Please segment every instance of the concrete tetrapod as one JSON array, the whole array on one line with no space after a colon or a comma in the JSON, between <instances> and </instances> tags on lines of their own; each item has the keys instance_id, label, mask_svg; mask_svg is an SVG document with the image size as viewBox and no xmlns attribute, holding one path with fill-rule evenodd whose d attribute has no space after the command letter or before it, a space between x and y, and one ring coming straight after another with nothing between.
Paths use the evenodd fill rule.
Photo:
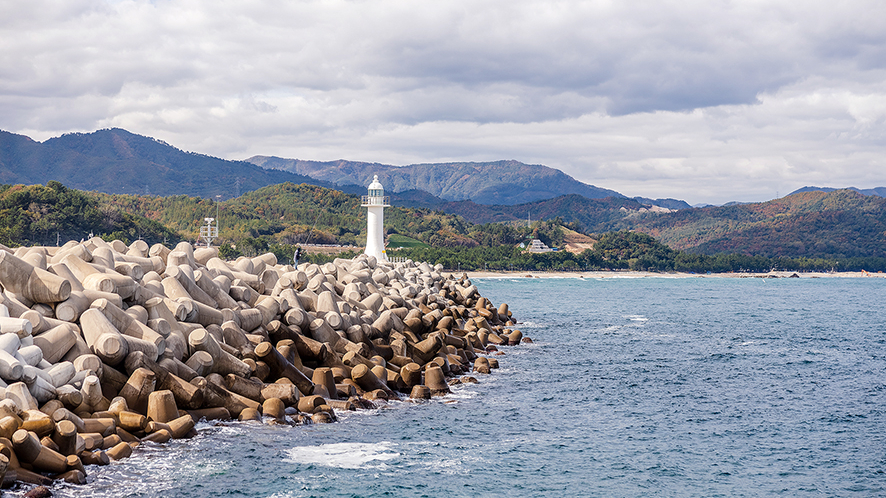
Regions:
<instances>
[{"instance_id":1,"label":"concrete tetrapod","mask_svg":"<svg viewBox=\"0 0 886 498\"><path fill-rule=\"evenodd\" d=\"M290 362L281 356L279 352L268 342L263 342L255 347L255 355L270 367L272 376L277 377L284 377L290 380L293 384L297 386L300 392L305 395L313 395L314 383L310 380Z\"/></svg>"},{"instance_id":2,"label":"concrete tetrapod","mask_svg":"<svg viewBox=\"0 0 886 498\"><path fill-rule=\"evenodd\" d=\"M140 413L147 413L149 395L154 391L156 379L156 375L151 371L145 368L139 368L134 371L120 391L119 395L125 399L129 407Z\"/></svg>"},{"instance_id":3,"label":"concrete tetrapod","mask_svg":"<svg viewBox=\"0 0 886 498\"><path fill-rule=\"evenodd\" d=\"M213 373L206 377L203 382L205 403L209 406L224 407L233 416L239 416L244 409L251 409L258 410L261 405L256 401L250 399L227 390L225 386L224 380L218 373Z\"/></svg>"},{"instance_id":4,"label":"concrete tetrapod","mask_svg":"<svg viewBox=\"0 0 886 498\"><path fill-rule=\"evenodd\" d=\"M155 391L149 394L147 409L147 418L154 421L165 423L178 418L178 410L172 390L163 390L161 391Z\"/></svg>"},{"instance_id":5,"label":"concrete tetrapod","mask_svg":"<svg viewBox=\"0 0 886 498\"><path fill-rule=\"evenodd\" d=\"M36 303L55 303L63 301L69 298L72 290L70 282L45 270L37 268L5 251L0 251L0 284L8 291L19 294Z\"/></svg>"},{"instance_id":6,"label":"concrete tetrapod","mask_svg":"<svg viewBox=\"0 0 886 498\"><path fill-rule=\"evenodd\" d=\"M396 398L397 396L387 385L386 383L377 377L367 365L363 364L359 364L353 368L351 374L353 379L363 390L368 391L381 390L385 392L389 398Z\"/></svg>"},{"instance_id":7,"label":"concrete tetrapod","mask_svg":"<svg viewBox=\"0 0 886 498\"><path fill-rule=\"evenodd\" d=\"M121 363L129 353L129 346L120 333L105 316L102 312L96 309L89 309L82 314L80 318L81 327L85 341L94 350L96 355L104 362L112 366Z\"/></svg>"},{"instance_id":8,"label":"concrete tetrapod","mask_svg":"<svg viewBox=\"0 0 886 498\"><path fill-rule=\"evenodd\" d=\"M432 395L437 396L447 394L451 391L445 380L445 377L441 368L435 365L426 369L425 372L425 380L424 384L430 389Z\"/></svg>"},{"instance_id":9,"label":"concrete tetrapod","mask_svg":"<svg viewBox=\"0 0 886 498\"><path fill-rule=\"evenodd\" d=\"M327 367L322 367L320 368L314 369L312 381L315 385L322 385L326 390L328 394L327 399L337 399L337 392L334 377L331 369Z\"/></svg>"},{"instance_id":10,"label":"concrete tetrapod","mask_svg":"<svg viewBox=\"0 0 886 498\"><path fill-rule=\"evenodd\" d=\"M205 329L199 329L189 335L188 342L191 347L198 351L205 351L214 359L212 371L217 373L224 374L233 373L240 376L249 376L252 372L250 367L246 364L227 352L223 350L214 337Z\"/></svg>"},{"instance_id":11,"label":"concrete tetrapod","mask_svg":"<svg viewBox=\"0 0 886 498\"><path fill-rule=\"evenodd\" d=\"M520 338L520 332L506 329L514 321L508 308L494 308L465 277L443 276L439 267L408 262L393 264L362 256L321 266L304 263L297 269L279 264L272 255L224 263L213 249L195 251L189 244L179 244L173 252L161 245L109 243L95 237L81 244L72 242L61 248L18 249L14 259L0 258L0 357L0 377L12 385L0 389L8 398L0 402L0 455L4 455L2 437L12 438L18 430L29 430L66 461L54 474L72 482L82 482L84 465L102 464L130 454L139 439L160 442L194 433L192 415L179 416L178 408L188 409L194 417L229 418L231 413L252 419L263 410L272 420L281 421L281 408L300 406L318 423L335 421L335 411L371 407L367 400L392 398L396 389L418 397L445 392L446 373L455 375L476 360L475 351L490 341L503 346ZM16 280L40 280L33 287L2 281L15 272ZM20 479L38 481L43 477L23 470ZM55 281L60 292L39 294ZM332 399L362 393L364 398ZM21 449L33 448L27 437ZM16 456L11 439L8 454Z\"/></svg>"}]
</instances>

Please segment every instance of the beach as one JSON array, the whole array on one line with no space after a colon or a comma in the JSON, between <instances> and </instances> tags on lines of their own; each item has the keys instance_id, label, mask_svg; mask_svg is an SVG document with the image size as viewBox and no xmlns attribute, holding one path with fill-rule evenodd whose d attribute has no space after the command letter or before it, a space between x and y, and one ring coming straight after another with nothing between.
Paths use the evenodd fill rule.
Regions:
<instances>
[{"instance_id":1,"label":"beach","mask_svg":"<svg viewBox=\"0 0 886 498\"><path fill-rule=\"evenodd\" d=\"M886 273L854 272L809 272L775 271L764 273L737 273L733 272L721 273L652 272L632 271L585 271L581 272L513 271L464 271L468 278L589 278L597 279L602 278L790 278L795 275L800 278L886 278Z\"/></svg>"}]
</instances>

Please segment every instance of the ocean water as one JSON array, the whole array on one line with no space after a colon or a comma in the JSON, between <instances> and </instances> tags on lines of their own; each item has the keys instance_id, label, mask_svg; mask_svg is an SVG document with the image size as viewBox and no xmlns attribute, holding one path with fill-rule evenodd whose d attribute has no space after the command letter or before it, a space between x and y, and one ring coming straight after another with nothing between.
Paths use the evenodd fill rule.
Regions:
<instances>
[{"instance_id":1,"label":"ocean water","mask_svg":"<svg viewBox=\"0 0 886 498\"><path fill-rule=\"evenodd\" d=\"M886 320L884 316L885 279L751 279L654 277L585 279L479 279L474 282L495 303L507 302L534 344L504 349L500 369L479 377L480 384L458 387L452 395L424 403L394 402L378 410L342 413L337 424L290 427L235 423L219 425L200 423L197 438L160 445L144 445L130 458L110 466L89 468L89 486L59 486L56 496L245 496L254 497L542 496L886 496Z\"/></svg>"}]
</instances>

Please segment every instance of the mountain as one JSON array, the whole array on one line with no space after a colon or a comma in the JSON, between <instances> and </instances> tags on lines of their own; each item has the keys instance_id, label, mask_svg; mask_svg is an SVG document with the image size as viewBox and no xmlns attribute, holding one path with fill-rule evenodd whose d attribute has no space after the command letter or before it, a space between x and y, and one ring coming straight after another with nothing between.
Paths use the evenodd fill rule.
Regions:
<instances>
[{"instance_id":1,"label":"mountain","mask_svg":"<svg viewBox=\"0 0 886 498\"><path fill-rule=\"evenodd\" d=\"M617 227L626 217L650 209L634 200L622 197L610 197L603 199L591 199L575 194L569 194L551 199L516 205L484 205L468 201L451 202L438 205L432 208L451 214L460 216L473 223L487 223L521 221L532 222L540 220L549 220L558 218L567 223L578 223L586 232L604 232Z\"/></svg>"},{"instance_id":2,"label":"mountain","mask_svg":"<svg viewBox=\"0 0 886 498\"><path fill-rule=\"evenodd\" d=\"M843 189L830 192L815 191L801 192L767 202L686 210L654 216L643 216L621 226L653 235L672 248L688 250L702 254L737 253L750 255L804 257L886 257L886 198L864 195L853 190Z\"/></svg>"},{"instance_id":3,"label":"mountain","mask_svg":"<svg viewBox=\"0 0 886 498\"><path fill-rule=\"evenodd\" d=\"M24 135L19 135L0 130L0 183L7 184L26 184L45 183L42 172L43 166L35 160L22 160L26 158L42 158L41 144Z\"/></svg>"},{"instance_id":4,"label":"mountain","mask_svg":"<svg viewBox=\"0 0 886 498\"><path fill-rule=\"evenodd\" d=\"M879 187L868 189L859 189L855 187L847 187L847 189L855 191L868 196L872 195L882 197L886 197L886 187ZM820 191L821 192L832 192L840 189L828 187L805 186L792 192L789 195L798 193Z\"/></svg>"},{"instance_id":5,"label":"mountain","mask_svg":"<svg viewBox=\"0 0 886 498\"><path fill-rule=\"evenodd\" d=\"M585 184L558 170L540 165L530 165L515 161L437 163L433 164L417 164L401 167L381 164L340 160L327 162L311 161L264 156L255 156L245 160L268 170L281 170L329 182L335 185L368 185L376 174L388 192L420 190L449 201L471 200L479 204L492 205L512 205L552 198L566 194L576 194L592 199L624 196L614 191Z\"/></svg>"},{"instance_id":6,"label":"mountain","mask_svg":"<svg viewBox=\"0 0 886 498\"><path fill-rule=\"evenodd\" d=\"M134 134L122 129L115 128L88 133L70 133L39 143L25 136L0 131L0 182L7 184L44 184L51 180L58 181L72 188L110 193L119 193L163 195L187 195L211 198L219 194L226 199L264 186L286 182L324 184L310 178L282 171L267 170L243 161L230 161L201 154L183 151L159 140Z\"/></svg>"},{"instance_id":7,"label":"mountain","mask_svg":"<svg viewBox=\"0 0 886 498\"><path fill-rule=\"evenodd\" d=\"M688 209L695 206L690 206L686 201L669 198L659 199L653 199L641 197L633 197L634 200L642 204L656 206L671 210Z\"/></svg>"},{"instance_id":8,"label":"mountain","mask_svg":"<svg viewBox=\"0 0 886 498\"><path fill-rule=\"evenodd\" d=\"M587 233L599 233L626 230L648 233L674 249L709 255L734 253L772 257L886 257L886 198L864 195L853 190L844 189L830 192L812 191L793 194L780 199L758 203L733 203L728 205L670 211L626 198L589 199L574 194L513 206L489 206L467 201L438 204L433 208L459 216L473 223L510 222L556 219L566 223L576 223Z\"/></svg>"},{"instance_id":9,"label":"mountain","mask_svg":"<svg viewBox=\"0 0 886 498\"><path fill-rule=\"evenodd\" d=\"M257 155L245 161L232 161L181 150L161 140L134 134L118 127L89 133L69 133L40 143L24 136L0 130L0 184L44 184L53 179L73 188L110 193L165 195L186 195L228 199L264 186L288 182L330 187L355 195L365 194L366 186L377 173L389 193L409 192L410 202L420 202L427 207L446 202L470 200L482 205L515 205L554 198L566 194L576 194L590 199L625 198L621 193L582 183L556 169L513 161L470 163L419 164L401 167L372 163L346 161L318 162ZM635 198L638 202L674 209L688 209L688 204L679 200Z\"/></svg>"},{"instance_id":10,"label":"mountain","mask_svg":"<svg viewBox=\"0 0 886 498\"><path fill-rule=\"evenodd\" d=\"M395 205L385 211L386 232L437 247L513 247L531 237L559 247L570 242L570 228L600 234L617 232L650 235L670 248L706 255L738 255L816 259L881 258L886 265L886 198L864 195L848 189L829 192L803 192L767 202L665 212L626 198L588 199L575 194L514 206L487 206L468 201L442 203L449 214L433 209ZM194 239L205 216L219 218L221 240L250 254L268 250L270 246L315 243L362 245L366 215L358 196L311 185L286 183L267 186L223 202L181 195L168 197L80 192L52 180L45 186L0 185L0 243L8 245L39 243L52 245L56 239L80 239L92 232L129 241L142 238L148 241ZM419 203L439 201L420 190L403 196ZM527 226L523 213L532 213L532 226ZM477 224L471 222L501 221L505 223Z\"/></svg>"},{"instance_id":11,"label":"mountain","mask_svg":"<svg viewBox=\"0 0 886 498\"><path fill-rule=\"evenodd\" d=\"M271 189L230 205L230 226L234 234L255 239L266 236L288 244L308 236L323 241L354 243L361 237L363 210L357 207L371 175L378 174L391 193L395 207L385 214L392 232L438 246L471 246L490 239L509 245L529 230L523 220L558 220L595 234L624 229L650 234L672 248L706 254L739 253L750 255L805 257L886 257L886 187L866 190L808 187L775 201L686 209L685 203L671 199L630 198L579 182L561 172L547 167L513 162L424 164L402 167L340 161L325 163L274 158L251 158L253 162L231 161L183 151L164 142L116 128L89 133L67 134L41 143L21 135L0 131L0 184L46 184L56 180L77 189L120 194L149 194L153 196L111 196L121 211L146 217L127 226L115 224L121 215L110 212L81 221L72 217L80 198L55 186L36 190L7 189L8 198L0 203L0 235L10 240L46 241L70 227L77 233L95 229L150 237L171 236L146 220L158 221L184 233L192 233L204 216L212 216L219 205L211 201L217 194L226 199L264 187ZM45 214L58 199L71 203L70 212L54 218ZM161 207L148 205L155 195L179 196L165 199L162 219L155 216ZM510 222L508 229L473 223ZM346 193L315 189L333 184ZM312 206L307 200L315 197L324 203ZM295 172L266 168L287 166ZM142 205L133 212L123 205ZM181 193L203 199L184 198Z\"/></svg>"}]
</instances>

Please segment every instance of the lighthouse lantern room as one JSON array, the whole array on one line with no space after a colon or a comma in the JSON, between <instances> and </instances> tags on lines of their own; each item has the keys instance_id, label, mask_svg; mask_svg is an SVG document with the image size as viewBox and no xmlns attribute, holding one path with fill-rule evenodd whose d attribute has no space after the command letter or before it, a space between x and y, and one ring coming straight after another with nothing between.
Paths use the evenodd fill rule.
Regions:
<instances>
[{"instance_id":1,"label":"lighthouse lantern room","mask_svg":"<svg viewBox=\"0 0 886 498\"><path fill-rule=\"evenodd\" d=\"M368 195L362 196L361 206L367 208L367 238L366 247L364 253L375 257L377 261L389 261L385 252L384 239L384 208L390 206L388 197L384 195L384 189L378 180L378 176L374 174L374 178L368 189Z\"/></svg>"}]
</instances>

